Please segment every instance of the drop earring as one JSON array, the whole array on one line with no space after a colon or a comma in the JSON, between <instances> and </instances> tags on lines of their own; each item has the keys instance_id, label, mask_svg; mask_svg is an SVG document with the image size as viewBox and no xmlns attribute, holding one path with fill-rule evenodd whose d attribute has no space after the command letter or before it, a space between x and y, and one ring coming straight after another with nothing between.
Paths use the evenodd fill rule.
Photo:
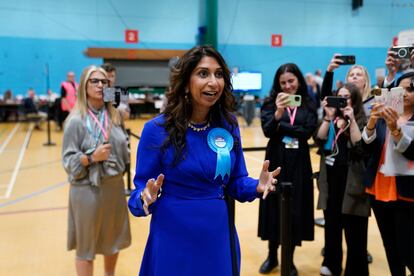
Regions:
<instances>
[{"instance_id":1,"label":"drop earring","mask_svg":"<svg viewBox=\"0 0 414 276\"><path fill-rule=\"evenodd\" d=\"M186 103L189 103L190 101L190 99L188 95L189 95L189 91L188 88L185 92L185 99Z\"/></svg>"}]
</instances>

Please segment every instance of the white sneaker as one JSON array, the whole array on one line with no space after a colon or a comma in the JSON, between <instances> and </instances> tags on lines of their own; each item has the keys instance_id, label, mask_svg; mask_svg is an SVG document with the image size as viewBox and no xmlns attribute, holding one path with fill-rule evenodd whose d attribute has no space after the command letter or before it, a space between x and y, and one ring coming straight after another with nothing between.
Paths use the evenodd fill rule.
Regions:
<instances>
[{"instance_id":1,"label":"white sneaker","mask_svg":"<svg viewBox=\"0 0 414 276\"><path fill-rule=\"evenodd\" d=\"M325 276L331 276L333 275L329 268L325 266L322 266L320 269L320 275Z\"/></svg>"}]
</instances>

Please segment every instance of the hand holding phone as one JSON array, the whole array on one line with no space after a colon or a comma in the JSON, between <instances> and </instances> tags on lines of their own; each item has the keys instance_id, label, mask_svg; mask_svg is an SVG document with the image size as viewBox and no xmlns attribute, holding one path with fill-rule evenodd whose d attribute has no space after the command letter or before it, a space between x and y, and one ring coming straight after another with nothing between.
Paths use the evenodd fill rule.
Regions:
<instances>
[{"instance_id":1,"label":"hand holding phone","mask_svg":"<svg viewBox=\"0 0 414 276\"><path fill-rule=\"evenodd\" d=\"M355 55L339 55L341 56L336 56L335 58L340 60L343 62L339 64L342 65L351 65L355 64L356 60Z\"/></svg>"},{"instance_id":2,"label":"hand holding phone","mask_svg":"<svg viewBox=\"0 0 414 276\"><path fill-rule=\"evenodd\" d=\"M301 105L301 95L289 95L289 101L288 106L291 107L297 107Z\"/></svg>"},{"instance_id":3,"label":"hand holding phone","mask_svg":"<svg viewBox=\"0 0 414 276\"><path fill-rule=\"evenodd\" d=\"M411 55L411 52L414 48L413 46L395 46L391 48L391 52L392 51L395 53L394 58L399 59L410 59Z\"/></svg>"}]
</instances>

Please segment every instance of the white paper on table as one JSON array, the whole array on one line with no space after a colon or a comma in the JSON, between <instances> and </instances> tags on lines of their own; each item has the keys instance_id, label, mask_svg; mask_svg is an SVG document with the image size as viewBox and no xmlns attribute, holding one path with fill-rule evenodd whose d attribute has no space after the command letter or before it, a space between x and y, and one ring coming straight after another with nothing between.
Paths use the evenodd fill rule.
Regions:
<instances>
[{"instance_id":1,"label":"white paper on table","mask_svg":"<svg viewBox=\"0 0 414 276\"><path fill-rule=\"evenodd\" d=\"M414 175L414 160L409 160L403 156L400 152L395 149L396 145L392 138L388 136L387 146L386 150L384 163L379 171L386 176L409 175ZM414 122L409 122L406 124L401 126L403 133L414 139Z\"/></svg>"}]
</instances>

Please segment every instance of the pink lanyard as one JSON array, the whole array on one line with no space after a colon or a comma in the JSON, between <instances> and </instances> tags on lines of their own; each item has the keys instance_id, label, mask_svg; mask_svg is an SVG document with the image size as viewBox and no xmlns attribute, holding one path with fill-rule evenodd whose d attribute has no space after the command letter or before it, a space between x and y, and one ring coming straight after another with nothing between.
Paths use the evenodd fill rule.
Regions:
<instances>
[{"instance_id":1,"label":"pink lanyard","mask_svg":"<svg viewBox=\"0 0 414 276\"><path fill-rule=\"evenodd\" d=\"M106 141L108 140L108 132L107 134L106 129L108 126L108 119L107 112L105 109L104 113L105 123L104 121L105 128L102 124L98 119L89 108L88 110L89 114L94 120L101 130L103 134Z\"/></svg>"},{"instance_id":2,"label":"pink lanyard","mask_svg":"<svg viewBox=\"0 0 414 276\"><path fill-rule=\"evenodd\" d=\"M295 118L296 117L297 107L293 108L293 113L290 107L287 107L287 111L290 119L290 123L293 127Z\"/></svg>"},{"instance_id":3,"label":"pink lanyard","mask_svg":"<svg viewBox=\"0 0 414 276\"><path fill-rule=\"evenodd\" d=\"M340 130L339 128L337 135L336 133L335 138L332 144L332 149L330 150L333 150L336 144L339 137L344 131L344 130L342 127ZM339 119L339 117L336 117L333 123L336 124Z\"/></svg>"}]
</instances>

